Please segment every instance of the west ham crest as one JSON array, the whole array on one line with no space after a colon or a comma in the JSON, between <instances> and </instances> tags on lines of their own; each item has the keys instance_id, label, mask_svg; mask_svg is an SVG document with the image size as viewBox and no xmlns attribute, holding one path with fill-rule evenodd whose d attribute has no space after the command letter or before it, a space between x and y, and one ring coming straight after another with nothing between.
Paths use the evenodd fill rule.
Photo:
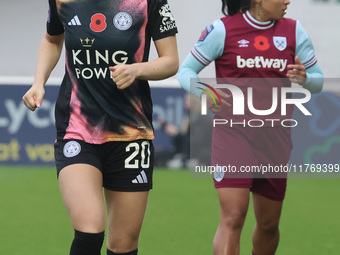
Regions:
<instances>
[{"instance_id":1,"label":"west ham crest","mask_svg":"<svg viewBox=\"0 0 340 255\"><path fill-rule=\"evenodd\" d=\"M286 37L274 36L273 38L273 42L276 48L281 51L285 50L287 46L287 41Z\"/></svg>"}]
</instances>

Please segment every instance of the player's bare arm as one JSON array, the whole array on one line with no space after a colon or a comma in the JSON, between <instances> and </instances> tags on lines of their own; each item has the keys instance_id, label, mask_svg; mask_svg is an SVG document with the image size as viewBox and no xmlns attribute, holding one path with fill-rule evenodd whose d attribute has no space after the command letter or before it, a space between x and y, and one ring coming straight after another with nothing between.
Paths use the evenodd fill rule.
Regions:
<instances>
[{"instance_id":1,"label":"player's bare arm","mask_svg":"<svg viewBox=\"0 0 340 255\"><path fill-rule=\"evenodd\" d=\"M56 36L52 36L46 33L43 38L40 47L39 52L36 72L33 84L23 97L23 101L26 107L33 111L41 106L45 92L44 86L53 69L56 65L60 57L63 45L64 39L64 34Z\"/></svg>"},{"instance_id":2,"label":"player's bare arm","mask_svg":"<svg viewBox=\"0 0 340 255\"><path fill-rule=\"evenodd\" d=\"M176 36L171 36L155 41L155 44L159 58L148 62L139 63L135 63L130 65L117 65L109 68L112 73L111 74L113 80L116 84L119 89L125 89L133 83L135 79L148 80L158 80L167 78L177 73L179 63L177 49Z\"/></svg>"}]
</instances>

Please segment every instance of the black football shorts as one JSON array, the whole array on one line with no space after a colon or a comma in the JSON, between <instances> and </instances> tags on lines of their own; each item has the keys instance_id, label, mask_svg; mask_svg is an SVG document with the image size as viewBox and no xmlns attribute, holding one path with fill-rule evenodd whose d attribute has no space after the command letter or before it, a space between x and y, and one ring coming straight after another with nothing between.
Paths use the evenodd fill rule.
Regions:
<instances>
[{"instance_id":1,"label":"black football shorts","mask_svg":"<svg viewBox=\"0 0 340 255\"><path fill-rule=\"evenodd\" d=\"M74 164L88 164L94 166L102 172L103 178L103 186L109 190L120 191L149 191L152 187L152 179L154 159L154 148L151 140L121 141L115 141L102 144L90 144L80 140L64 140L55 142L55 158L58 176L60 171L67 166Z\"/></svg>"}]
</instances>

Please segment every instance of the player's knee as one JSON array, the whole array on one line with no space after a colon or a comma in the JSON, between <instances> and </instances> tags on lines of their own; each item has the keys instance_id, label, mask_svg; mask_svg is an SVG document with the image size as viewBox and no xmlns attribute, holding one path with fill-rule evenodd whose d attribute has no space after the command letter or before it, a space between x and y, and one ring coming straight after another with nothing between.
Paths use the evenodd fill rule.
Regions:
<instances>
[{"instance_id":1,"label":"player's knee","mask_svg":"<svg viewBox=\"0 0 340 255\"><path fill-rule=\"evenodd\" d=\"M70 255L99 255L101 254L101 250L104 238L104 232L96 233L87 233L75 230L75 234L73 242L71 248Z\"/></svg>"},{"instance_id":2,"label":"player's knee","mask_svg":"<svg viewBox=\"0 0 340 255\"><path fill-rule=\"evenodd\" d=\"M242 229L246 216L246 211L236 210L226 213L221 219L222 226L230 230L238 230Z\"/></svg>"},{"instance_id":3,"label":"player's knee","mask_svg":"<svg viewBox=\"0 0 340 255\"><path fill-rule=\"evenodd\" d=\"M107 242L107 246L108 250L113 251L118 254L124 254L126 253L130 255L128 252L132 251L136 249L138 245L138 235L133 235L123 236L121 235L117 238L108 238ZM133 255L134 253L130 254Z\"/></svg>"},{"instance_id":4,"label":"player's knee","mask_svg":"<svg viewBox=\"0 0 340 255\"><path fill-rule=\"evenodd\" d=\"M104 230L105 228L105 217L100 217L99 218L97 214L92 215L91 213L76 213L78 214L74 214L71 216L71 220L73 227L73 228L86 233L98 233Z\"/></svg>"},{"instance_id":5,"label":"player's knee","mask_svg":"<svg viewBox=\"0 0 340 255\"><path fill-rule=\"evenodd\" d=\"M275 234L279 229L279 222L276 220L265 219L260 221L259 220L256 224L256 227L263 232L264 232L271 235Z\"/></svg>"},{"instance_id":6,"label":"player's knee","mask_svg":"<svg viewBox=\"0 0 340 255\"><path fill-rule=\"evenodd\" d=\"M124 253L116 253L108 249L107 250L107 255L137 255L138 251L138 249L136 249L132 251Z\"/></svg>"}]
</instances>

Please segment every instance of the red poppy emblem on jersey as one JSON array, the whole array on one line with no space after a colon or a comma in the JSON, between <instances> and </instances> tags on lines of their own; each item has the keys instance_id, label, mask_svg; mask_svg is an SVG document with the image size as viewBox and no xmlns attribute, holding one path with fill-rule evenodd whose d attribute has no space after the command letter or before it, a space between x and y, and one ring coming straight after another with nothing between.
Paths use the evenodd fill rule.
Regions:
<instances>
[{"instance_id":1,"label":"red poppy emblem on jersey","mask_svg":"<svg viewBox=\"0 0 340 255\"><path fill-rule=\"evenodd\" d=\"M107 26L106 19L105 15L104 15L100 13L96 13L98 14L94 14L91 18L91 22L90 27L94 32L101 32L105 30Z\"/></svg>"},{"instance_id":2,"label":"red poppy emblem on jersey","mask_svg":"<svg viewBox=\"0 0 340 255\"><path fill-rule=\"evenodd\" d=\"M254 47L259 50L261 51L265 51L269 49L270 47L270 45L267 37L263 36L256 36L255 38Z\"/></svg>"}]
</instances>

